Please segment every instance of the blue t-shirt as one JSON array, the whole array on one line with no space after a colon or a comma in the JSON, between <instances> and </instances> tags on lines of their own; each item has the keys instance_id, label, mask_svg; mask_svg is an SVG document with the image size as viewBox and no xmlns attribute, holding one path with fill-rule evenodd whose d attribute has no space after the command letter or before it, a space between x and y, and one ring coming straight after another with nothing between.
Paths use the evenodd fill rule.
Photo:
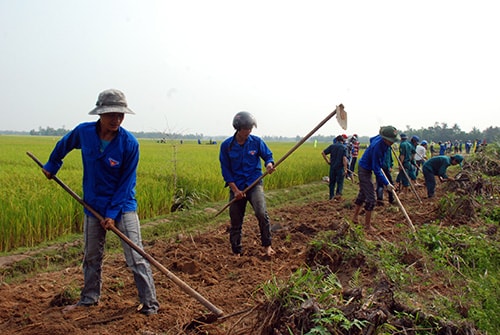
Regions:
<instances>
[{"instance_id":1,"label":"blue t-shirt","mask_svg":"<svg viewBox=\"0 0 500 335\"><path fill-rule=\"evenodd\" d=\"M347 157L347 149L345 145L339 142L334 143L336 144L332 144L322 151L327 155L330 155L330 167L335 170L343 168L344 164L343 163L343 157Z\"/></svg>"}]
</instances>

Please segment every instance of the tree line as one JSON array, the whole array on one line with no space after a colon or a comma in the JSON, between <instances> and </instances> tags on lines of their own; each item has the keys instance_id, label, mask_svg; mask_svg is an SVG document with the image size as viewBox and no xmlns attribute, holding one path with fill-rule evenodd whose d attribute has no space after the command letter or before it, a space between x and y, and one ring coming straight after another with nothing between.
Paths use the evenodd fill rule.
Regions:
<instances>
[{"instance_id":1,"label":"tree line","mask_svg":"<svg viewBox=\"0 0 500 335\"><path fill-rule=\"evenodd\" d=\"M500 141L500 128L497 126L491 126L482 131L475 127L469 132L462 131L456 123L451 128L445 123L436 123L434 125L426 128L415 129L407 125L405 129L400 132L405 133L410 137L416 134L422 140L426 140L429 142L460 141L462 142L479 140L488 143ZM228 136L210 136L208 137L198 133L192 134L157 132L131 132L138 138L162 139L175 140L205 140L209 138L213 140L221 141ZM10 131L0 131L0 134L17 135L46 136L64 136L69 130L64 128L40 127L37 130L33 129L28 132ZM295 141L296 142L300 141L302 137L298 135L294 137L274 136L262 136L266 141L273 142ZM339 134L333 135L319 135L311 136L308 141L329 142ZM369 138L377 134L362 135L364 134L358 134L361 143L369 143ZM349 137L353 134L347 134Z\"/></svg>"},{"instance_id":2,"label":"tree line","mask_svg":"<svg viewBox=\"0 0 500 335\"><path fill-rule=\"evenodd\" d=\"M470 132L466 132L460 129L460 127L455 123L451 128L445 123L435 123L434 125L426 128L415 129L407 125L405 130L401 129L399 133L405 133L409 138L414 135L418 136L421 141L424 140L437 143L449 141L453 142L457 141L465 143L466 141L470 140L471 142L478 141L489 143L496 142L500 142L500 128L497 126L491 126L482 131L475 127ZM312 137L310 138L319 142L324 142L331 141L336 135L332 135L330 136L318 136ZM364 135L358 137L361 143L369 143L369 138L377 134L373 134L368 136ZM348 134L346 135L350 136L353 134Z\"/></svg>"}]
</instances>

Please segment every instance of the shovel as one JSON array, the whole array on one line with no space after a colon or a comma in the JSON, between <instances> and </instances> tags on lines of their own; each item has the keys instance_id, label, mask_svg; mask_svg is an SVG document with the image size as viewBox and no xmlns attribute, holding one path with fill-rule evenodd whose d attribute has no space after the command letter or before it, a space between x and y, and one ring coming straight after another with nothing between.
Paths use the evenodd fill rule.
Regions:
<instances>
[{"instance_id":1,"label":"shovel","mask_svg":"<svg viewBox=\"0 0 500 335\"><path fill-rule=\"evenodd\" d=\"M130 239L114 226L112 225L110 229L132 248L156 267L188 294L200 302L204 306L210 310L217 317L221 317L224 313L201 295L174 274L171 272L160 263L130 240ZM95 217L101 221L105 219L89 205L78 195L65 184L55 175L51 178L55 181L75 199L95 216ZM33 159L42 169L44 165L31 153L27 151L27 155Z\"/></svg>"}]
</instances>

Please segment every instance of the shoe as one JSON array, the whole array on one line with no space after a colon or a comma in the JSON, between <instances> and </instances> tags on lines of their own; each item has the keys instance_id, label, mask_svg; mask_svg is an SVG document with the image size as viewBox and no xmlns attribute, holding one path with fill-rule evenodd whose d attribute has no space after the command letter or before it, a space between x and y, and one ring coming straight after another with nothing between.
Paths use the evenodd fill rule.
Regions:
<instances>
[{"instance_id":1,"label":"shoe","mask_svg":"<svg viewBox=\"0 0 500 335\"><path fill-rule=\"evenodd\" d=\"M384 202L381 200L377 200L377 201L376 205L379 206L384 206Z\"/></svg>"},{"instance_id":2,"label":"shoe","mask_svg":"<svg viewBox=\"0 0 500 335\"><path fill-rule=\"evenodd\" d=\"M140 313L147 316L158 314L158 311L156 310L148 310L142 309L138 312Z\"/></svg>"},{"instance_id":3,"label":"shoe","mask_svg":"<svg viewBox=\"0 0 500 335\"><path fill-rule=\"evenodd\" d=\"M157 309L148 309L143 307L145 306L141 303L137 308L136 310L140 313L147 316L151 315L158 314L158 313Z\"/></svg>"}]
</instances>

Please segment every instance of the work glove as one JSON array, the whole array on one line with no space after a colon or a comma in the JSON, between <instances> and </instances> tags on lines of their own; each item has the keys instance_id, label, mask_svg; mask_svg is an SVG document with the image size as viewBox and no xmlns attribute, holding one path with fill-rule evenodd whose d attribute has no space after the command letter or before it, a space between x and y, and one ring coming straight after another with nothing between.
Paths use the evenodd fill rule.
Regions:
<instances>
[{"instance_id":1,"label":"work glove","mask_svg":"<svg viewBox=\"0 0 500 335\"><path fill-rule=\"evenodd\" d=\"M395 188L392 184L388 184L387 186L387 190L391 192L395 190Z\"/></svg>"}]
</instances>

